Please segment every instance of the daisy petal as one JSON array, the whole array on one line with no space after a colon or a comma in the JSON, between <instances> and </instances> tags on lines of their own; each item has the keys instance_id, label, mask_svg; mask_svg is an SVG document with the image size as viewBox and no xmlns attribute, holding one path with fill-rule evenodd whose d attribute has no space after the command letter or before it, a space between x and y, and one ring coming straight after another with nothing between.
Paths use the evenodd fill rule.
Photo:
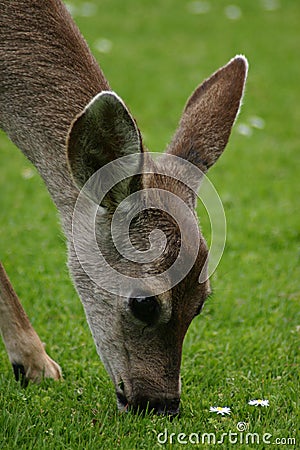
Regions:
<instances>
[{"instance_id":1,"label":"daisy petal","mask_svg":"<svg viewBox=\"0 0 300 450\"><path fill-rule=\"evenodd\" d=\"M269 400L257 399L253 400L250 400L248 403L249 405L254 406L263 406L261 407L269 406Z\"/></svg>"},{"instance_id":2,"label":"daisy petal","mask_svg":"<svg viewBox=\"0 0 300 450\"><path fill-rule=\"evenodd\" d=\"M230 415L231 411L232 410L228 407L210 407L210 412L216 412L217 414L221 414L223 416L225 414L226 414Z\"/></svg>"}]
</instances>

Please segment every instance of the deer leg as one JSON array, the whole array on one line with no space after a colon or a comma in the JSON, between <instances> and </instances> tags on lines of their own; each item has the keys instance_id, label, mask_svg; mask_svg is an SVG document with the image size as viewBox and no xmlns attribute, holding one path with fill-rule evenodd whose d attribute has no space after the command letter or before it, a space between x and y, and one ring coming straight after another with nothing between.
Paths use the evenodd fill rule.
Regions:
<instances>
[{"instance_id":1,"label":"deer leg","mask_svg":"<svg viewBox=\"0 0 300 450\"><path fill-rule=\"evenodd\" d=\"M48 356L39 337L33 328L12 286L3 266L0 261L0 329L5 346L11 363L13 367L15 377L17 381L20 381L22 386L26 387L30 380L37 383L44 377L52 378L56 380L60 379L62 375L60 366Z\"/></svg>"}]
</instances>

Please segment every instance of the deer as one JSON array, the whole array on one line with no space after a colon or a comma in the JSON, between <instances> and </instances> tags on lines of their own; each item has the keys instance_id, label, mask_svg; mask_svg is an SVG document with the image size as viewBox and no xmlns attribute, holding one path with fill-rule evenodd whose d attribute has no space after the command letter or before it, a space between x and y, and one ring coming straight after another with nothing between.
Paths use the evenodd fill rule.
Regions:
<instances>
[{"instance_id":1,"label":"deer","mask_svg":"<svg viewBox=\"0 0 300 450\"><path fill-rule=\"evenodd\" d=\"M197 236L191 232L191 241L184 244L183 259L189 257L195 235L199 242L193 265L184 277L178 268L178 280L170 283L169 277L155 285L156 277L178 257L178 248L182 244L180 230L169 213L159 207L164 205L163 192L177 197L196 220L196 190L200 187L201 176L185 167L184 161L204 175L224 151L242 102L248 68L247 58L238 54L198 86L187 101L174 136L156 162L144 145L141 133L130 110L110 86L62 0L0 0L0 126L11 140L38 170L58 211L66 242L70 275L83 305L87 321L100 358L114 386L119 411L148 411L173 417L179 414L181 390L180 372L183 340L194 317L198 315L211 291L209 278L199 281L199 275L206 267L209 250L197 224ZM25 312L2 264L0 268L0 330L16 379L26 386L29 381L39 383L45 376L57 380L62 378L61 368L47 353ZM111 228L115 211L119 211L119 223L140 201L144 206L131 221L129 229L130 241L140 253L149 250L149 234L158 227L165 236L165 245L159 257L144 262L131 260L118 253L111 235ZM103 284L88 272L101 273L85 222L92 209L96 208L94 224L97 244L114 269L140 282L138 291L103 275ZM103 182L103 177L89 184L91 178L109 164L129 156L126 175L100 199L96 191ZM74 211L78 206L78 198L82 193L86 203L80 217L80 245L85 257L78 256L74 237ZM157 190L157 208L147 203L147 191ZM123 210L118 207L130 196L131 202ZM182 170L187 183L175 180ZM116 286L112 289L106 286L105 280ZM143 194L139 197L131 196L138 192ZM154 282L148 283L148 274ZM121 233L117 238L122 243Z\"/></svg>"}]
</instances>

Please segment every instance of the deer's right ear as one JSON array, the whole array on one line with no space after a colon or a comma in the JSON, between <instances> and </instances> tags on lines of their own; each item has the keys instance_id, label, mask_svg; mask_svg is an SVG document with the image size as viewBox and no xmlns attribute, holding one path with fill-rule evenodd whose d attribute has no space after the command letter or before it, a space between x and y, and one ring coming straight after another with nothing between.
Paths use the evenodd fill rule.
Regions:
<instances>
[{"instance_id":1,"label":"deer's right ear","mask_svg":"<svg viewBox=\"0 0 300 450\"><path fill-rule=\"evenodd\" d=\"M133 118L122 100L113 91L103 91L90 102L79 116L75 119L70 128L67 140L67 157L70 171L74 181L78 188L82 189L85 184L92 175L108 163L122 157L143 151L140 133ZM116 205L125 197L128 195L128 187L130 183L130 179L126 179L112 194L109 198L112 203ZM90 197L94 198L94 193L90 192ZM102 206L112 206L106 204Z\"/></svg>"}]
</instances>

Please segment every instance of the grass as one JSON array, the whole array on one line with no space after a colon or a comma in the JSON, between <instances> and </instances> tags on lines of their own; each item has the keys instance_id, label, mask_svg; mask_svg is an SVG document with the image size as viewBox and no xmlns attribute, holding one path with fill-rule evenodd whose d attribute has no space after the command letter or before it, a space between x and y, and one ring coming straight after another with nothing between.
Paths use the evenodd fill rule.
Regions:
<instances>
[{"instance_id":1,"label":"grass","mask_svg":"<svg viewBox=\"0 0 300 450\"><path fill-rule=\"evenodd\" d=\"M242 14L237 20L229 19L224 12L227 1L192 2L177 0L127 0L101 0L92 16L84 17L81 2L73 0L77 10L75 18L114 89L123 97L138 121L150 150L162 150L174 132L185 100L199 82L237 53L245 53L249 59L250 69L244 105L225 154L211 171L210 176L224 204L228 227L226 250L213 280L214 291L201 316L194 320L185 339L182 368L182 416L172 422L162 417L121 415L116 410L113 388L96 354L80 303L70 282L65 264L65 247L55 210L41 180L25 159L1 132L0 137L0 256L35 328L47 345L48 351L63 367L65 380L61 383L46 381L39 386L31 385L24 391L14 381L4 347L0 342L0 449L98 449L102 448L143 449L159 448L157 434L167 429L168 441L163 447L181 448L177 434L201 433L215 433L217 439L224 433L238 433L238 444L234 435L226 436L219 448L270 448L263 440L264 433L271 433L270 443L282 438L278 448L299 448L299 302L300 298L299 248L300 234L298 209L300 193L299 174L300 69L299 62L300 41L299 36L300 4L292 0L279 1L245 0L239 3ZM237 430L238 422L245 422L248 433L257 433L261 443L245 443L246 434ZM231 416L221 417L209 412L209 406L229 406L233 410ZM270 407L262 409L249 406L247 401L254 398L268 398ZM100 53L96 48L100 38L112 41L110 53ZM189 8L207 4L211 7L205 14L192 14ZM262 118L265 126L261 129L250 126L253 116ZM266 6L278 5L278 9L267 11ZM200 448L211 448L206 440ZM295 438L296 444L283 440ZM195 448L190 442L185 448Z\"/></svg>"}]
</instances>

